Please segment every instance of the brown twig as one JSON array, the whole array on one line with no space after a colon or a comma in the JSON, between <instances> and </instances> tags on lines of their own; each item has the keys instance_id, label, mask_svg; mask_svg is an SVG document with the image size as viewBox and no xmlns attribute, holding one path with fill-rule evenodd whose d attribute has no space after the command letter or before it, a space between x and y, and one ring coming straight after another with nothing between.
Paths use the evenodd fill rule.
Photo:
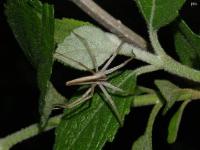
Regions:
<instances>
[{"instance_id":1,"label":"brown twig","mask_svg":"<svg viewBox=\"0 0 200 150\"><path fill-rule=\"evenodd\" d=\"M147 44L145 40L142 37L131 30L126 26L119 20L116 19L99 6L92 0L70 0L74 3L90 16L95 20L102 25L111 32L118 35L119 37L123 37L123 39L127 42L134 44L134 45L143 49L147 49Z\"/></svg>"}]
</instances>

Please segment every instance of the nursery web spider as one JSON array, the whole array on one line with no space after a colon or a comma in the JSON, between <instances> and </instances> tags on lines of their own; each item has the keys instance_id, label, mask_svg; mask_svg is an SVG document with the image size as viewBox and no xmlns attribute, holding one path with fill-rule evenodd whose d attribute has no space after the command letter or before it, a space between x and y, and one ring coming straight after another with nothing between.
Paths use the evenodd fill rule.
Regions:
<instances>
[{"instance_id":1,"label":"nursery web spider","mask_svg":"<svg viewBox=\"0 0 200 150\"><path fill-rule=\"evenodd\" d=\"M76 33L73 32L78 39L83 43L87 50L91 58L93 66L95 69L93 70L89 68L80 62L71 58L65 56L61 54L58 54L73 61L84 68L88 71L92 73L92 75L82 77L68 81L66 83L67 86L78 85L91 85L85 92L81 97L74 101L69 103L59 105L58 107L65 108L72 108L88 100L93 97L95 87L98 86L101 90L105 96L105 100L112 110L117 118L117 119L121 125L123 124L119 113L115 104L110 95L107 91L106 88L113 89L111 90L116 91L123 92L123 90L107 82L107 75L121 68L127 64L127 63L133 59L133 57L130 58L124 62L112 68L108 69L107 69L117 55L121 48L123 44L123 42L121 42L117 48L111 56L107 61L103 67L99 70L98 66L97 65L95 56L92 53L92 51L89 46L87 41L82 37Z\"/></svg>"}]
</instances>

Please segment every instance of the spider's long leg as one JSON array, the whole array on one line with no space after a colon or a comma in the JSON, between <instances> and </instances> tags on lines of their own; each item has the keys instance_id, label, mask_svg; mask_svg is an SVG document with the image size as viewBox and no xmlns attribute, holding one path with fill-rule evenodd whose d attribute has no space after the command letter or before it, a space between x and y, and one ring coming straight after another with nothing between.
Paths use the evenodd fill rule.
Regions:
<instances>
[{"instance_id":1,"label":"spider's long leg","mask_svg":"<svg viewBox=\"0 0 200 150\"><path fill-rule=\"evenodd\" d=\"M70 103L58 105L57 107L65 108L70 109L68 108L72 108L90 99L93 95L95 86L93 84L92 87L89 88L81 97L74 101Z\"/></svg>"},{"instance_id":2,"label":"spider's long leg","mask_svg":"<svg viewBox=\"0 0 200 150\"><path fill-rule=\"evenodd\" d=\"M103 84L104 86L109 88L112 89L112 90L118 92L116 91L121 92L125 92L123 90L107 82L101 82L102 86Z\"/></svg>"},{"instance_id":3,"label":"spider's long leg","mask_svg":"<svg viewBox=\"0 0 200 150\"><path fill-rule=\"evenodd\" d=\"M82 37L78 34L74 32L73 32L80 40L84 45L86 48L91 58L93 66L95 69L97 73L98 69L98 68L95 56L94 55L92 52L91 48L89 46L88 42Z\"/></svg>"},{"instance_id":4,"label":"spider's long leg","mask_svg":"<svg viewBox=\"0 0 200 150\"><path fill-rule=\"evenodd\" d=\"M122 41L118 47L117 48L115 52L114 50L114 52L107 62L106 63L101 70L103 72L107 69L117 55L121 49L121 48L124 43Z\"/></svg>"},{"instance_id":5,"label":"spider's long leg","mask_svg":"<svg viewBox=\"0 0 200 150\"><path fill-rule=\"evenodd\" d=\"M119 65L114 67L110 69L105 71L105 74L109 74L123 67L134 58L132 57L130 58L124 62Z\"/></svg>"},{"instance_id":6,"label":"spider's long leg","mask_svg":"<svg viewBox=\"0 0 200 150\"><path fill-rule=\"evenodd\" d=\"M95 72L82 63L77 61L74 59L66 56L60 53L56 52L56 54L57 54L72 61L76 63L87 70L88 71L92 73L93 75Z\"/></svg>"},{"instance_id":7,"label":"spider's long leg","mask_svg":"<svg viewBox=\"0 0 200 150\"><path fill-rule=\"evenodd\" d=\"M117 118L117 119L119 122L122 127L123 125L123 123L120 115L114 102L111 97L103 86L104 85L98 84L99 86L106 98L105 99L106 101L109 105Z\"/></svg>"},{"instance_id":8,"label":"spider's long leg","mask_svg":"<svg viewBox=\"0 0 200 150\"><path fill-rule=\"evenodd\" d=\"M83 85L96 84L95 80L94 82L90 81L92 82L81 82L73 84L70 84L70 86L73 85Z\"/></svg>"}]
</instances>

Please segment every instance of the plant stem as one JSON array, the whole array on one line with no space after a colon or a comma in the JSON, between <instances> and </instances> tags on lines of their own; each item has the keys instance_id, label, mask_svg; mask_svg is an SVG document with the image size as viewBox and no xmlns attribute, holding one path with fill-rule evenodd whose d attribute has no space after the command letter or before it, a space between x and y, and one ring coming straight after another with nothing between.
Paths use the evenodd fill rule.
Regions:
<instances>
[{"instance_id":1,"label":"plant stem","mask_svg":"<svg viewBox=\"0 0 200 150\"><path fill-rule=\"evenodd\" d=\"M154 27L150 26L149 32L151 43L155 51L162 61L162 68L170 73L178 75L178 76L186 78L192 80L196 82L200 82L200 71L194 69L187 66L183 65L172 58L166 54L164 50L160 44L158 39L157 32L152 28Z\"/></svg>"},{"instance_id":2,"label":"plant stem","mask_svg":"<svg viewBox=\"0 0 200 150\"><path fill-rule=\"evenodd\" d=\"M146 51L142 51L142 50L136 47L132 46L132 50L134 54L136 59L137 59L155 66L155 68L159 68L164 70L172 74L174 74L180 77L183 77L193 81L198 82L200 83L200 71L189 67L182 64L172 58L166 54L160 45L158 41L157 36L156 37L154 32L152 44L153 46L154 44L154 49L160 49L156 52L160 54L158 55L157 55L150 53ZM131 56L131 53L127 55Z\"/></svg>"},{"instance_id":3,"label":"plant stem","mask_svg":"<svg viewBox=\"0 0 200 150\"><path fill-rule=\"evenodd\" d=\"M154 32L153 27L150 26L149 33L150 40L152 45L155 52L158 56L163 56L164 55L165 57L166 54L164 50L161 46L158 39L157 31L155 31Z\"/></svg>"},{"instance_id":4,"label":"plant stem","mask_svg":"<svg viewBox=\"0 0 200 150\"><path fill-rule=\"evenodd\" d=\"M172 58L166 55L162 58L163 62L163 68L164 70L173 74L175 74L181 77L183 77L196 82L200 82L200 71L189 67L182 64L178 62Z\"/></svg>"},{"instance_id":5,"label":"plant stem","mask_svg":"<svg viewBox=\"0 0 200 150\"><path fill-rule=\"evenodd\" d=\"M146 128L145 133L149 141L153 141L152 140L152 136L153 132L152 133L153 129L153 126L156 119L156 117L163 105L162 103L159 103L155 105L154 106L152 110L148 119L147 127ZM151 144L147 145L151 148L149 149L153 149L152 142L149 143Z\"/></svg>"},{"instance_id":6,"label":"plant stem","mask_svg":"<svg viewBox=\"0 0 200 150\"><path fill-rule=\"evenodd\" d=\"M136 107L147 106L156 104L160 102L159 97L158 98L157 94L144 94L146 95L135 96L134 100L133 101L133 107Z\"/></svg>"},{"instance_id":7,"label":"plant stem","mask_svg":"<svg viewBox=\"0 0 200 150\"><path fill-rule=\"evenodd\" d=\"M157 31L158 30L154 29L153 25L154 23L154 19L156 7L156 0L152 0L152 5L150 17L150 21L148 27L149 25L149 37L152 45L156 54L159 56L165 55L165 52L162 48L159 42L157 35Z\"/></svg>"},{"instance_id":8,"label":"plant stem","mask_svg":"<svg viewBox=\"0 0 200 150\"><path fill-rule=\"evenodd\" d=\"M131 30L126 26L119 20L116 19L103 9L92 0L70 0L78 6L85 12L94 19L100 24L102 25L111 32L112 32L120 37L124 38L126 42L132 43L138 47L139 47L145 50L146 48L147 50L147 44L145 40L142 37Z\"/></svg>"},{"instance_id":9,"label":"plant stem","mask_svg":"<svg viewBox=\"0 0 200 150\"><path fill-rule=\"evenodd\" d=\"M155 67L160 68L162 69L163 67L162 68L162 63L163 63L159 56L158 56L147 51L143 51L142 49L135 47L134 48L133 44L131 49L135 56L135 59L142 61L155 66ZM124 55L130 56L134 55L130 52L127 54Z\"/></svg>"},{"instance_id":10,"label":"plant stem","mask_svg":"<svg viewBox=\"0 0 200 150\"><path fill-rule=\"evenodd\" d=\"M151 72L159 70L160 68L157 67L153 65L146 65L148 66L143 66L136 69L134 71L137 76L139 76L139 75Z\"/></svg>"},{"instance_id":11,"label":"plant stem","mask_svg":"<svg viewBox=\"0 0 200 150\"><path fill-rule=\"evenodd\" d=\"M39 125L40 124L36 123L18 131L5 137L0 139L0 150L8 150L12 147L18 143L19 143L27 139L37 135L40 134L40 130ZM50 119L49 120L46 126L43 131L47 131L52 129L56 127L59 123L61 119L62 115L58 115L58 116L53 117Z\"/></svg>"},{"instance_id":12,"label":"plant stem","mask_svg":"<svg viewBox=\"0 0 200 150\"><path fill-rule=\"evenodd\" d=\"M139 107L153 105L160 103L160 99L156 93L151 93L153 94L148 94L137 96L136 95L133 101L133 107ZM188 94L192 95L189 97L193 100L200 100L200 91L191 89L181 89L179 90L184 92L183 93L179 99L176 101L187 101L188 99Z\"/></svg>"}]
</instances>

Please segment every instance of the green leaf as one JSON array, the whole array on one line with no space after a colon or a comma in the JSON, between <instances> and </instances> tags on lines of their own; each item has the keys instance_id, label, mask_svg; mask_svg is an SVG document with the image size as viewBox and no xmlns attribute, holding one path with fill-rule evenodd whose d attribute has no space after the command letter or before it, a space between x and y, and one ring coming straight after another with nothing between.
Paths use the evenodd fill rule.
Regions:
<instances>
[{"instance_id":1,"label":"green leaf","mask_svg":"<svg viewBox=\"0 0 200 150\"><path fill-rule=\"evenodd\" d=\"M54 34L55 42L58 43L62 43L65 38L66 37L76 28L86 25L92 25L88 22L85 22L77 20L65 18L61 19L55 19L55 36Z\"/></svg>"},{"instance_id":2,"label":"green leaf","mask_svg":"<svg viewBox=\"0 0 200 150\"><path fill-rule=\"evenodd\" d=\"M5 11L7 18L7 20L17 40L25 54L29 61L33 64L35 68L37 68L39 60L38 53L40 52L38 52L41 48L41 38L40 40L41 34L41 28L42 24L41 20L42 16L42 4L37 0L29 1L31 0L19 0L15 1L11 0L7 0L7 2L5 6Z\"/></svg>"},{"instance_id":3,"label":"green leaf","mask_svg":"<svg viewBox=\"0 0 200 150\"><path fill-rule=\"evenodd\" d=\"M41 127L44 127L46 125L47 121L48 120L51 113L51 112L57 103L58 104L65 103L63 102L67 99L64 97L60 94L59 94L51 83L52 82L48 82L48 86L47 91L45 96L43 108L41 114L42 112L41 119Z\"/></svg>"},{"instance_id":4,"label":"green leaf","mask_svg":"<svg viewBox=\"0 0 200 150\"><path fill-rule=\"evenodd\" d=\"M176 141L179 128L183 112L185 108L190 101L191 100L186 100L188 101L184 101L178 110L173 116L170 121L168 128L168 135L167 139L168 143L172 144L173 143Z\"/></svg>"},{"instance_id":5,"label":"green leaf","mask_svg":"<svg viewBox=\"0 0 200 150\"><path fill-rule=\"evenodd\" d=\"M111 55L117 48L118 46L110 40L106 34L100 29L93 26L81 26L83 27L76 28L70 35L65 38L63 43L58 44L58 47L54 56L57 60L65 65L73 67L77 69L84 70L86 69L79 65L80 64L73 61L70 59L73 59L83 64L89 68L92 69L94 68L88 49L89 49L96 59L97 65L98 66L102 65ZM78 34L80 36L88 43L88 47L85 45L83 43L74 33Z\"/></svg>"},{"instance_id":6,"label":"green leaf","mask_svg":"<svg viewBox=\"0 0 200 150\"><path fill-rule=\"evenodd\" d=\"M53 60L54 46L54 13L53 6L46 4L43 5L42 14L42 25L41 45L41 51L39 52L40 56L37 57L40 57L40 61L41 60L37 69L38 84L40 91L40 111L41 119L43 117L44 113L45 105L48 105L45 100L47 95L46 94L47 90L49 86L48 82L50 78L52 71ZM48 118L45 120L41 120L42 125L44 125Z\"/></svg>"},{"instance_id":7,"label":"green leaf","mask_svg":"<svg viewBox=\"0 0 200 150\"><path fill-rule=\"evenodd\" d=\"M152 150L152 132L154 123L157 115L158 115L159 111L162 107L162 105L163 104L159 103L157 104L153 107L152 111L148 120L148 122L144 135L141 136L133 143L132 150Z\"/></svg>"},{"instance_id":8,"label":"green leaf","mask_svg":"<svg viewBox=\"0 0 200 150\"><path fill-rule=\"evenodd\" d=\"M43 108L45 104L45 96L49 85L48 82L51 75L53 61L54 43L54 10L52 5L45 4L41 4L39 0L19 0L15 1L11 0L8 0L6 6L6 13L8 22L11 27L14 34L22 49L27 57L31 62L37 71L37 75L38 85L40 92L40 110L41 116L43 113Z\"/></svg>"},{"instance_id":9,"label":"green leaf","mask_svg":"<svg viewBox=\"0 0 200 150\"><path fill-rule=\"evenodd\" d=\"M132 147L132 150L152 150L152 141L151 136L150 136L146 134L145 134L141 136L134 142L134 143Z\"/></svg>"},{"instance_id":10,"label":"green leaf","mask_svg":"<svg viewBox=\"0 0 200 150\"><path fill-rule=\"evenodd\" d=\"M197 69L200 69L200 62L199 64L200 56L200 36L194 33L187 25L183 20L180 20L176 26L177 27L178 27L176 32L174 36L175 42L176 51L182 63L191 67L193 67Z\"/></svg>"},{"instance_id":11,"label":"green leaf","mask_svg":"<svg viewBox=\"0 0 200 150\"><path fill-rule=\"evenodd\" d=\"M183 93L180 89L180 88L175 85L169 81L165 80L157 80L156 79L155 84L159 89L162 95L165 99L166 100L166 104L163 110L163 114L167 114L165 113L173 106L177 99L178 100L180 98Z\"/></svg>"},{"instance_id":12,"label":"green leaf","mask_svg":"<svg viewBox=\"0 0 200 150\"><path fill-rule=\"evenodd\" d=\"M105 102L101 94L95 92L94 97L89 101L91 102L88 107L77 114L73 115L69 115L68 111L65 112L65 116L58 127L56 131L56 141L54 149L57 150L73 150L77 149L82 150L101 150L106 141L112 141L116 133L118 128L120 127L119 123L114 115L111 110ZM114 85L123 89L127 89L134 91L136 82L136 77L131 71L127 71L112 79L111 82ZM111 95L116 105L121 116L124 120L125 115L129 113L132 100L134 95L124 96ZM88 104L87 102L84 106Z\"/></svg>"},{"instance_id":13,"label":"green leaf","mask_svg":"<svg viewBox=\"0 0 200 150\"><path fill-rule=\"evenodd\" d=\"M182 6L184 4L185 0L136 0L137 4L145 19L149 26L151 26L155 29L159 29L159 28L168 24L174 20L178 15L178 12Z\"/></svg>"}]
</instances>

